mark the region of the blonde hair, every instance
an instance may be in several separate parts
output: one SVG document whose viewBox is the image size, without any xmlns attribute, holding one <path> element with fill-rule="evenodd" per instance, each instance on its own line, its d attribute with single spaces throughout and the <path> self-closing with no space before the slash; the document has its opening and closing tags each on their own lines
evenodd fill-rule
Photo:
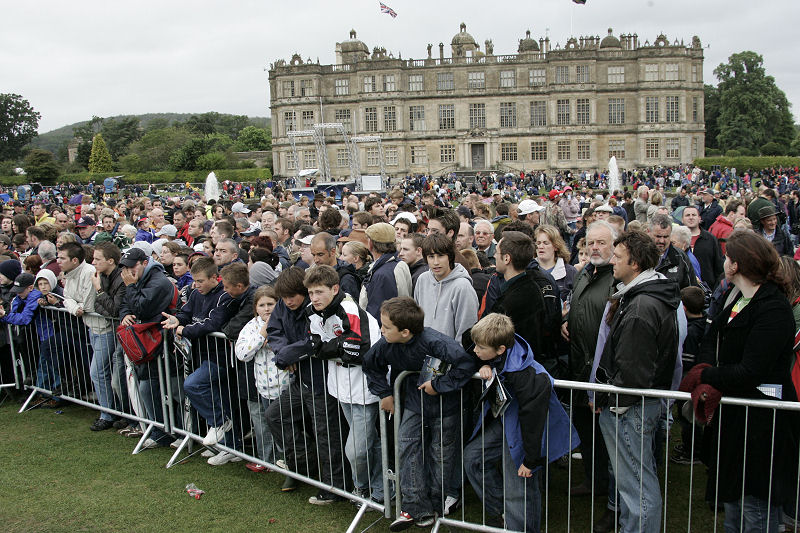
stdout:
<svg viewBox="0 0 800 533">
<path fill-rule="evenodd" d="M 553 245 L 556 259 L 560 258 L 568 261 L 570 257 L 570 253 L 559 231 L 555 226 L 547 225 L 539 225 L 534 232 L 534 238 L 536 239 L 540 233 L 544 233 Z"/>
<path fill-rule="evenodd" d="M 469 332 L 474 343 L 496 349 L 504 345 L 508 350 L 514 343 L 514 338 L 515 332 L 513 323 L 508 316 L 498 313 L 492 313 L 487 315 L 475 324 Z"/>
</svg>

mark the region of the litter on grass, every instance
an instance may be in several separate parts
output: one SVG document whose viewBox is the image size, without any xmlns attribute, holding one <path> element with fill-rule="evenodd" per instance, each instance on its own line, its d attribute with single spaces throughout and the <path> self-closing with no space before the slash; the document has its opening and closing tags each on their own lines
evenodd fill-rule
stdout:
<svg viewBox="0 0 800 533">
<path fill-rule="evenodd" d="M 197 487 L 194 483 L 191 483 L 186 485 L 185 489 L 188 494 L 198 500 L 200 499 L 205 492 Z"/>
</svg>

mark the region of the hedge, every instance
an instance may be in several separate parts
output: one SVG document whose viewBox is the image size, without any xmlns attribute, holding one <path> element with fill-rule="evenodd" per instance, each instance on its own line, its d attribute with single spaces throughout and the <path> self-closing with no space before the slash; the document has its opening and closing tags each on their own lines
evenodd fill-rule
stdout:
<svg viewBox="0 0 800 533">
<path fill-rule="evenodd" d="M 757 171 L 769 168 L 788 167 L 793 167 L 800 166 L 800 157 L 778 156 L 762 156 L 758 157 L 742 156 L 737 157 L 713 157 L 699 158 L 694 161 L 695 165 L 705 170 L 711 170 L 712 166 L 717 165 L 722 169 L 729 168 L 736 168 L 738 173 L 746 170 Z"/>
<path fill-rule="evenodd" d="M 208 171 L 161 171 L 157 172 L 133 173 L 104 173 L 92 174 L 87 172 L 59 175 L 58 182 L 87 183 L 92 180 L 96 184 L 101 184 L 105 178 L 117 175 L 123 175 L 123 184 L 182 183 L 204 183 L 209 173 Z M 252 169 L 226 169 L 213 171 L 220 182 L 227 180 L 238 182 L 254 182 L 258 179 L 265 180 L 271 179 L 271 171 L 267 168 L 256 168 Z M 0 180 L 0 185 L 6 186 L 26 184 L 30 179 L 26 176 L 2 176 Z"/>
</svg>

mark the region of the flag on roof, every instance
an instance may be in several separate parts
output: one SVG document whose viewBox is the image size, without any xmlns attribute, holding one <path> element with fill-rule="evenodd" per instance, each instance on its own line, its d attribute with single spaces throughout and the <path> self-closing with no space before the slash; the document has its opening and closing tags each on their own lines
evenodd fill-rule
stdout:
<svg viewBox="0 0 800 533">
<path fill-rule="evenodd" d="M 392 9 L 384 3 L 380 2 L 380 9 L 382 13 L 384 13 L 389 14 L 392 18 L 396 18 L 397 17 L 397 13 Z"/>
<path fill-rule="evenodd" d="M 586 4 L 586 0 L 572 0 L 574 3 L 584 5 Z"/>
</svg>

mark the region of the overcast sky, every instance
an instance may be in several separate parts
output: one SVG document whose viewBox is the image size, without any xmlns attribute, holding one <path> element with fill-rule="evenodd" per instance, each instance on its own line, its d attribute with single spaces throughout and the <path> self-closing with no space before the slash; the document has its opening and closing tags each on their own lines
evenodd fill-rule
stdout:
<svg viewBox="0 0 800 533">
<path fill-rule="evenodd" d="M 711 71 L 733 53 L 751 49 L 763 55 L 765 66 L 792 103 L 795 116 L 800 116 L 800 74 L 796 33 L 800 12 L 799 0 L 588 0 L 584 7 L 567 0 L 433 2 L 429 0 L 384 0 L 398 15 L 396 19 L 379 12 L 379 0 L 245 1 L 166 0 L 133 2 L 36 0 L 27 2 L 3 2 L 3 28 L 0 32 L 0 93 L 21 93 L 41 114 L 40 133 L 97 115 L 102 117 L 153 112 L 199 113 L 209 111 L 256 116 L 269 116 L 266 67 L 277 58 L 289 59 L 294 52 L 326 64 L 335 62 L 334 43 L 346 40 L 352 27 L 369 47 L 380 46 L 404 58 L 425 58 L 427 42 L 434 44 L 434 55 L 438 55 L 438 42 L 444 42 L 447 49 L 462 20 L 481 47 L 486 39 L 493 39 L 495 54 L 516 54 L 518 41 L 529 28 L 536 40 L 548 30 L 553 45 L 567 41 L 572 23 L 573 35 L 605 35 L 609 26 L 616 33 L 638 33 L 641 42 L 652 41 L 660 32 L 689 44 L 693 35 L 699 35 L 705 47 L 704 80 L 716 84 Z"/>
</svg>

